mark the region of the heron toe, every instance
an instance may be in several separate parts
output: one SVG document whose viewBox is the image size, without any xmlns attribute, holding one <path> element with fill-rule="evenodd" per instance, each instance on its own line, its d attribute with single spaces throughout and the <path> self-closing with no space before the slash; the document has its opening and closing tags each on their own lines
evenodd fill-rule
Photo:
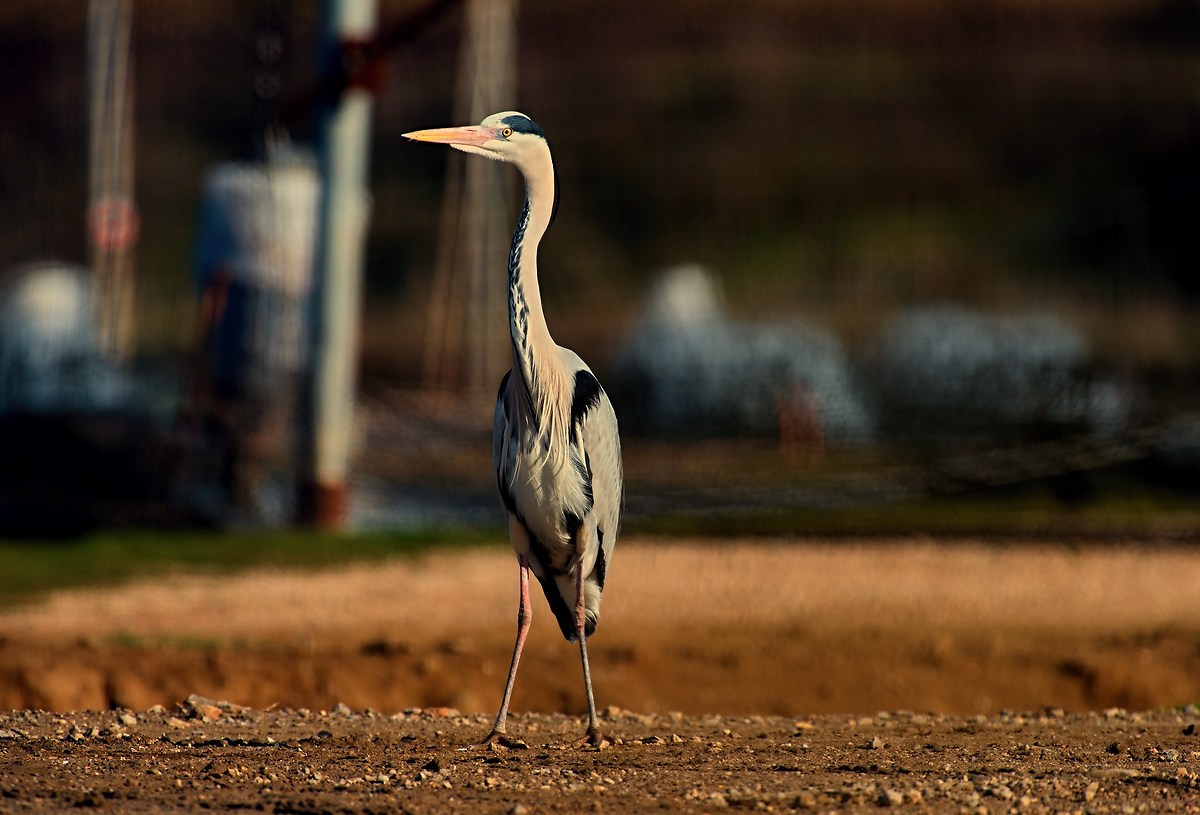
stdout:
<svg viewBox="0 0 1200 815">
<path fill-rule="evenodd" d="M 495 749 L 498 747 L 514 750 L 520 749 L 521 750 L 528 749 L 528 744 L 517 738 L 509 737 L 504 733 L 499 731 L 493 730 L 486 738 L 476 745 L 478 748 Z"/>
</svg>

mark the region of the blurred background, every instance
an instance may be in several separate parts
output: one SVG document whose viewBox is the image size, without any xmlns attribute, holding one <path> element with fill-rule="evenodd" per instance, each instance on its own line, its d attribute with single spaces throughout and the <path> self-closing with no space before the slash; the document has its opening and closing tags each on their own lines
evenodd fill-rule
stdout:
<svg viewBox="0 0 1200 815">
<path fill-rule="evenodd" d="M 556 341 L 580 352 L 607 386 L 621 421 L 627 472 L 626 529 L 634 532 L 731 534 L 919 532 L 1192 536 L 1200 529 L 1200 283 L 1194 225 L 1200 178 L 1200 8 L 1191 0 L 823 2 L 575 2 L 571 0 L 384 0 L 366 83 L 375 90 L 369 135 L 367 214 L 344 525 L 356 529 L 499 526 L 490 457 L 491 404 L 507 358 L 503 265 L 521 191 L 514 171 L 401 139 L 408 130 L 474 122 L 493 110 L 522 109 L 549 134 L 560 179 L 560 209 L 538 257 L 547 317 Z M 322 56 L 320 4 L 266 0 L 157 3 L 9 0 L 0 7 L 0 416 L 0 535 L 37 537 L 124 526 L 282 527 L 304 518 L 304 431 L 321 171 L 319 123 L 339 87 Z"/>
</svg>

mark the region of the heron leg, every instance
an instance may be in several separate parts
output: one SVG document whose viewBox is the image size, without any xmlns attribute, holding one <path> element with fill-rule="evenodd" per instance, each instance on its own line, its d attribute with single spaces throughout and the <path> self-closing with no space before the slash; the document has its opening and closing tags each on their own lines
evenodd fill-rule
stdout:
<svg viewBox="0 0 1200 815">
<path fill-rule="evenodd" d="M 529 566 L 524 557 L 519 557 L 520 577 L 520 599 L 517 623 L 518 629 L 512 659 L 500 708 L 491 733 L 481 742 L 481 746 L 497 743 L 510 748 L 525 748 L 526 744 L 516 739 L 511 739 L 505 735 L 507 715 L 520 659 L 525 642 L 531 623 L 532 614 L 529 593 Z"/>
<path fill-rule="evenodd" d="M 587 650 L 587 639 L 585 631 L 586 613 L 583 568 L 582 561 L 577 566 L 576 586 L 575 629 L 580 648 L 581 661 L 588 707 L 589 723 L 584 743 L 592 747 L 600 748 L 606 744 L 607 740 L 599 730 L 591 679 Z"/>
</svg>

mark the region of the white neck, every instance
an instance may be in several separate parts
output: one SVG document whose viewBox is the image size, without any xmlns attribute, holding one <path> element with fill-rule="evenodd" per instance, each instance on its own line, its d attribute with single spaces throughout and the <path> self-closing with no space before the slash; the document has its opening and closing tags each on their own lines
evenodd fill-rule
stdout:
<svg viewBox="0 0 1200 815">
<path fill-rule="evenodd" d="M 540 401 L 539 392 L 558 378 L 561 361 L 544 316 L 537 273 L 537 252 L 540 241 L 548 228 L 554 205 L 555 182 L 552 162 L 548 149 L 537 153 L 518 165 L 526 179 L 526 198 L 513 238 L 508 263 L 510 328 L 514 365 L 535 405 Z"/>
</svg>

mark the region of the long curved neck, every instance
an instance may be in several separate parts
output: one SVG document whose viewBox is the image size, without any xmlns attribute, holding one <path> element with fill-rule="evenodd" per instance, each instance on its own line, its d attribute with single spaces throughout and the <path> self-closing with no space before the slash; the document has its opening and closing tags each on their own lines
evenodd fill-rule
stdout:
<svg viewBox="0 0 1200 815">
<path fill-rule="evenodd" d="M 548 150 L 520 167 L 526 181 L 526 198 L 513 236 L 508 263 L 510 329 L 514 369 L 518 372 L 535 409 L 546 402 L 546 389 L 557 382 L 561 361 L 544 316 L 537 273 L 537 251 L 539 243 L 549 225 L 554 206 L 555 182 L 552 162 Z"/>
</svg>

